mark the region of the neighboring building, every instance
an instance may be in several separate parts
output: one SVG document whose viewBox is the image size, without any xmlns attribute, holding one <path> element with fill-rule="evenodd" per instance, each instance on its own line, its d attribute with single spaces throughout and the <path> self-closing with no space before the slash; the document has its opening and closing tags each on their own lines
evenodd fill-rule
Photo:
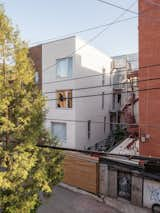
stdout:
<svg viewBox="0 0 160 213">
<path fill-rule="evenodd" d="M 111 131 L 115 130 L 117 125 L 117 123 L 124 123 L 120 125 L 123 129 L 127 127 L 128 132 L 131 133 L 137 133 L 138 131 L 137 127 L 136 127 L 131 125 L 137 123 L 138 123 L 138 91 L 137 93 L 138 87 L 138 82 L 137 84 L 138 76 L 138 55 L 139 54 L 135 53 L 134 54 L 122 55 L 113 57 L 111 75 L 111 84 L 113 84 L 112 109 L 111 107 L 110 114 L 110 119 L 111 123 L 113 123 L 111 126 Z M 135 127 L 133 131 L 133 128 L 130 127 Z"/>
<path fill-rule="evenodd" d="M 150 156 L 156 156 L 160 157 L 160 111 L 159 113 L 160 105 L 160 89 L 160 73 L 160 25 L 158 20 L 160 19 L 160 4 L 159 0 L 145 1 L 147 0 L 139 0 L 139 15 L 145 11 L 145 16 L 139 16 L 139 65 L 140 69 L 139 70 L 139 80 L 141 81 L 139 84 L 139 90 L 141 90 L 139 93 L 139 110 L 140 118 L 139 116 L 140 122 L 139 120 L 140 128 L 140 154 Z M 145 81 L 142 82 L 141 80 L 148 79 L 153 79 L 158 77 L 159 79 L 155 80 Z"/>
<path fill-rule="evenodd" d="M 93 145 L 98 142 L 104 140 L 109 135 L 109 125 L 106 124 L 109 119 L 109 111 L 111 103 L 111 95 L 105 95 L 105 93 L 111 93 L 111 87 L 100 87 L 105 84 L 109 84 L 110 80 L 109 76 L 110 72 L 111 59 L 101 52 L 78 38 L 74 36 L 68 38 L 55 41 L 39 45 L 31 48 L 30 50 L 31 56 L 35 64 L 36 74 L 36 78 L 43 93 L 48 99 L 46 108 L 47 112 L 45 124 L 46 128 L 50 131 L 53 136 L 56 136 L 60 139 L 62 146 L 67 147 L 83 149 Z M 88 87 L 94 87 L 89 89 L 82 89 Z M 84 46 L 86 48 L 80 48 Z"/>
</svg>

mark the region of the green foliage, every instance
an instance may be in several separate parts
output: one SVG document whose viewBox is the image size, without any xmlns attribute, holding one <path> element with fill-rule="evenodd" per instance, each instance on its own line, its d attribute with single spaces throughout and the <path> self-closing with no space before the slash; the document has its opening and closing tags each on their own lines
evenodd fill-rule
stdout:
<svg viewBox="0 0 160 213">
<path fill-rule="evenodd" d="M 120 125 L 116 125 L 116 128 L 113 132 L 113 137 L 114 143 L 120 142 L 122 140 L 127 136 L 127 132 L 126 129 L 121 128 Z"/>
<path fill-rule="evenodd" d="M 44 115 L 45 114 L 43 110 L 45 103 L 44 99 L 34 82 L 34 70 L 33 65 L 28 55 L 29 55 L 27 44 L 20 39 L 18 31 L 14 30 L 9 20 L 5 14 L 3 8 L 0 8 L 0 208 L 2 212 L 13 213 L 26 213 L 35 212 L 37 207 L 40 205 L 40 192 L 50 193 L 52 191 L 52 187 L 58 183 L 62 178 L 62 165 L 63 155 L 61 152 L 53 150 L 39 148 L 35 145 L 38 143 L 44 143 L 53 144 L 55 143 L 49 136 L 43 127 Z"/>
</svg>

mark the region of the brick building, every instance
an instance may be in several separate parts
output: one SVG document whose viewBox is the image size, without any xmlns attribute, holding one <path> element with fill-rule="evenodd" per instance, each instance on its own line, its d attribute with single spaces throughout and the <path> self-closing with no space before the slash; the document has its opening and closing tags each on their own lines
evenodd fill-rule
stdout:
<svg viewBox="0 0 160 213">
<path fill-rule="evenodd" d="M 141 81 L 142 79 L 147 79 L 160 78 L 160 0 L 139 0 L 139 14 L 140 12 L 139 19 L 139 68 L 140 66 L 139 75 L 139 79 L 141 82 L 139 84 L 139 90 L 141 90 L 139 93 L 139 108 L 140 140 L 140 155 L 156 156 L 160 157 L 160 96 L 160 89 L 154 89 L 160 87 L 160 80 Z"/>
</svg>

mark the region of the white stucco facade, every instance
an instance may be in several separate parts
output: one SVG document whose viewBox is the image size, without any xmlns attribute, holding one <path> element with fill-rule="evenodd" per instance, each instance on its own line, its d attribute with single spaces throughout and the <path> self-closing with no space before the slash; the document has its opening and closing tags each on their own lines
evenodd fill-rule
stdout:
<svg viewBox="0 0 160 213">
<path fill-rule="evenodd" d="M 103 69 L 105 69 L 105 80 L 104 84 L 109 84 L 110 82 L 109 74 L 110 74 L 111 59 L 93 47 L 88 45 L 81 49 L 86 43 L 75 36 L 47 43 L 42 45 L 42 91 L 48 100 L 46 107 L 47 112 L 45 126 L 52 133 L 52 123 L 66 123 L 66 141 L 62 145 L 63 147 L 78 148 L 83 149 L 93 145 L 107 137 L 109 132 L 110 126 L 107 124 L 104 131 L 104 119 L 106 119 L 106 123 L 109 122 L 109 111 L 111 107 L 111 101 L 112 95 L 104 95 L 104 108 L 102 108 L 102 92 L 107 93 L 111 93 L 112 89 L 110 86 L 102 87 Z M 72 57 L 72 74 L 70 77 L 66 78 L 57 79 L 56 73 L 57 59 L 67 58 L 65 57 Z M 56 90 L 72 90 L 72 108 L 57 108 L 56 101 Z M 90 127 L 90 138 L 88 138 L 88 121 L 91 120 Z M 76 89 L 79 88 L 85 88 L 87 87 L 96 87 L 91 89 Z M 81 97 L 84 96 L 91 96 L 93 97 Z"/>
</svg>

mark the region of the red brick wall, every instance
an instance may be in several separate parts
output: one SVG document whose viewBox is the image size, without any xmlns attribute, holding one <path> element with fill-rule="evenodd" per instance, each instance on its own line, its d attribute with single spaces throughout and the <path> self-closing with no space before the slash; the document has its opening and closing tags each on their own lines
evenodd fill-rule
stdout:
<svg viewBox="0 0 160 213">
<path fill-rule="evenodd" d="M 30 57 L 32 58 L 34 66 L 35 66 L 35 72 L 36 70 L 39 74 L 39 86 L 41 90 L 42 88 L 42 45 L 37 45 L 39 46 L 31 47 L 29 51 L 30 53 Z"/>
<path fill-rule="evenodd" d="M 160 7 L 154 5 L 148 2 L 152 2 L 160 5 L 160 0 L 139 0 L 139 11 L 141 15 L 139 17 L 139 64 L 140 68 L 139 75 L 139 80 L 150 78 L 160 78 L 160 66 L 155 64 L 160 64 Z M 141 136 L 146 134 L 150 134 L 150 138 L 145 142 L 140 142 L 140 154 L 145 155 L 156 156 L 160 156 L 160 90 L 152 90 L 148 91 L 143 91 L 139 92 L 139 116 L 140 130 Z M 143 82 L 139 83 L 139 89 L 142 90 L 142 89 L 160 87 L 160 79 L 155 81 L 151 81 Z M 151 126 L 146 126 L 149 124 Z"/>
</svg>

